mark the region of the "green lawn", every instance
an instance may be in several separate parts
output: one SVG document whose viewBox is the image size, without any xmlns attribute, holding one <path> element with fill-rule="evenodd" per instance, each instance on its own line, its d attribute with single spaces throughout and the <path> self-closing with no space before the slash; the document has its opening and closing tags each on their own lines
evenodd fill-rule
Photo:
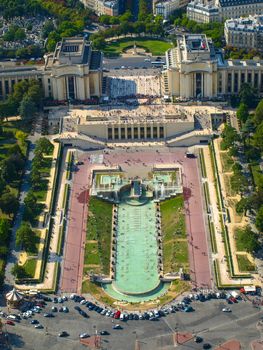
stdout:
<svg viewBox="0 0 263 350">
<path fill-rule="evenodd" d="M 237 260 L 240 272 L 250 272 L 255 271 L 255 265 L 248 259 L 246 255 L 237 255 Z"/>
<path fill-rule="evenodd" d="M 43 165 L 40 169 L 40 171 L 42 175 L 43 176 L 48 177 L 50 175 L 50 171 L 52 166 L 52 162 L 53 158 L 51 157 L 45 157 L 43 160 Z"/>
<path fill-rule="evenodd" d="M 164 55 L 167 50 L 172 47 L 173 47 L 173 45 L 165 41 L 155 39 L 137 38 L 132 39 L 130 38 L 124 38 L 115 42 L 111 42 L 107 44 L 103 51 L 104 51 L 105 55 L 110 56 L 116 56 L 120 54 L 130 47 L 133 47 L 135 42 L 137 47 L 141 47 L 145 49 L 146 51 L 151 53 L 155 56 Z"/>
<path fill-rule="evenodd" d="M 184 204 L 183 197 L 184 196 L 180 195 L 173 198 L 165 201 L 161 203 L 162 230 L 163 236 L 163 257 L 164 273 L 178 271 L 180 267 L 184 268 L 185 273 L 189 270 L 188 251 L 188 245 L 186 237 L 186 231 L 184 209 Z"/>
<path fill-rule="evenodd" d="M 230 172 L 232 171 L 232 167 L 234 163 L 233 158 L 229 156 L 228 152 L 224 152 L 220 153 L 220 156 L 222 167 L 223 172 Z"/>
<path fill-rule="evenodd" d="M 30 278 L 34 278 L 35 272 L 37 261 L 36 259 L 31 259 L 27 260 L 25 264 L 24 263 L 23 267 L 25 271 L 25 277 Z"/>
<path fill-rule="evenodd" d="M 40 202 L 44 202 L 46 199 L 48 187 L 48 180 L 46 179 L 42 179 L 40 184 L 39 185 L 38 189 L 34 190 L 34 193 L 37 198 L 38 201 Z"/>
<path fill-rule="evenodd" d="M 37 231 L 33 231 L 35 232 L 34 241 L 34 249 L 32 251 L 28 251 L 28 253 L 27 251 L 28 255 L 37 255 L 38 253 L 40 241 L 40 232 L 36 230 Z"/>
<path fill-rule="evenodd" d="M 176 234 L 176 238 L 185 238 L 186 236 L 185 218 L 184 211 L 184 203 L 183 196 L 179 195 L 174 198 L 161 202 L 162 227 L 163 234 L 165 239 L 173 239 Z"/>
<path fill-rule="evenodd" d="M 99 265 L 100 263 L 99 253 L 98 248 L 98 244 L 97 242 L 95 243 L 86 243 L 85 250 L 84 264 L 92 264 Z"/>
<path fill-rule="evenodd" d="M 98 249 L 101 267 L 104 274 L 109 274 L 110 262 L 111 237 L 112 217 L 112 204 L 94 197 L 91 197 L 89 203 L 89 210 L 87 226 L 87 240 L 96 240 L 98 243 Z"/>
</svg>

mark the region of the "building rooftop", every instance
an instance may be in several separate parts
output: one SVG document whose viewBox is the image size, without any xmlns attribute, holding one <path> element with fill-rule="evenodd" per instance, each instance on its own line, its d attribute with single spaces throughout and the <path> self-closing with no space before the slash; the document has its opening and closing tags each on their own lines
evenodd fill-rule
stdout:
<svg viewBox="0 0 263 350">
<path fill-rule="evenodd" d="M 209 51 L 209 47 L 206 36 L 205 34 L 192 34 L 188 35 L 185 35 L 184 38 L 185 49 L 189 52 L 198 51 Z"/>
<path fill-rule="evenodd" d="M 194 10 L 211 14 L 218 14 L 218 7 L 213 4 L 209 4 L 201 2 L 199 1 L 201 0 L 193 0 L 195 1 L 191 1 L 187 6 L 187 9 L 194 9 Z"/>
<path fill-rule="evenodd" d="M 263 0 L 219 0 L 219 3 L 221 7 L 239 6 L 252 4 L 263 3 Z"/>
<path fill-rule="evenodd" d="M 254 15 L 256 16 L 251 16 L 243 18 L 232 19 L 226 20 L 225 24 L 225 28 L 232 31 L 245 31 L 243 32 L 263 31 L 263 15 Z"/>
<path fill-rule="evenodd" d="M 144 121 L 151 122 L 163 122 L 161 123 L 170 122 L 193 122 L 194 115 L 194 111 L 184 108 L 180 108 L 175 105 L 151 105 L 129 106 L 121 106 L 91 106 L 84 109 L 86 110 L 81 110 L 75 111 L 75 118 L 79 121 L 76 123 L 81 125 L 86 124 L 123 123 L 123 124 L 132 122 L 136 123 Z M 68 120 L 64 124 L 65 129 L 67 129 L 68 124 L 72 124 L 74 118 L 71 114 Z"/>
</svg>

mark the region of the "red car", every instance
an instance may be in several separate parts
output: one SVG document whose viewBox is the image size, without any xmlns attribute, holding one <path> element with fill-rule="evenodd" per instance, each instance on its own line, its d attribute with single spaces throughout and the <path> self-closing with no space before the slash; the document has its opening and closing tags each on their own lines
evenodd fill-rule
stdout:
<svg viewBox="0 0 263 350">
<path fill-rule="evenodd" d="M 237 299 L 233 297 L 228 298 L 234 303 L 238 303 Z"/>
<path fill-rule="evenodd" d="M 119 319 L 121 314 L 122 313 L 118 310 L 119 311 L 116 311 L 114 315 L 114 319 Z"/>
<path fill-rule="evenodd" d="M 7 320 L 6 323 L 7 325 L 11 325 L 14 326 L 15 324 L 13 321 L 9 320 Z"/>
</svg>

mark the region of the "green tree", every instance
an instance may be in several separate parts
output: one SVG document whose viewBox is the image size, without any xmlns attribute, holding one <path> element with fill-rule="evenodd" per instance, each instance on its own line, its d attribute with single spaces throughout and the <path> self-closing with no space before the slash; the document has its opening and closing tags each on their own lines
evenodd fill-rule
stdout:
<svg viewBox="0 0 263 350">
<path fill-rule="evenodd" d="M 17 209 L 18 211 L 19 204 L 18 200 L 12 193 L 6 192 L 5 194 L 4 192 L 0 198 L 0 207 L 2 211 L 3 212 L 9 215 L 16 213 Z"/>
<path fill-rule="evenodd" d="M 45 40 L 47 38 L 50 33 L 51 32 L 55 30 L 54 25 L 52 20 L 48 20 L 48 22 L 47 20 L 43 26 L 42 31 L 42 36 Z"/>
<path fill-rule="evenodd" d="M 2 245 L 6 243 L 8 239 L 10 231 L 10 225 L 9 220 L 8 220 L 4 218 L 0 218 L 0 244 Z"/>
<path fill-rule="evenodd" d="M 242 170 L 242 167 L 240 163 L 235 162 L 232 167 L 232 171 L 235 173 L 237 173 Z"/>
<path fill-rule="evenodd" d="M 238 110 L 237 111 L 237 116 L 239 120 L 243 123 L 245 123 L 247 120 L 249 116 L 248 107 L 245 103 L 241 103 L 239 106 Z"/>
<path fill-rule="evenodd" d="M 54 147 L 50 140 L 45 137 L 42 137 L 37 141 L 36 146 L 36 151 L 39 151 L 45 154 L 51 154 L 49 153 L 53 152 Z"/>
<path fill-rule="evenodd" d="M 15 35 L 14 37 L 15 41 L 21 41 L 25 39 L 26 39 L 26 35 L 24 30 L 23 28 L 19 28 L 15 31 Z"/>
<path fill-rule="evenodd" d="M 31 180 L 32 187 L 35 189 L 36 188 L 39 186 L 41 179 L 41 175 L 40 171 L 36 168 L 32 169 L 30 178 Z"/>
<path fill-rule="evenodd" d="M 232 146 L 230 147 L 228 152 L 229 156 L 233 157 L 237 157 L 238 155 L 238 147 L 234 146 Z"/>
<path fill-rule="evenodd" d="M 93 47 L 98 50 L 102 50 L 106 45 L 106 42 L 104 38 L 102 37 L 98 37 L 94 39 L 93 42 Z"/>
<path fill-rule="evenodd" d="M 13 181 L 17 179 L 17 174 L 15 164 L 8 158 L 9 159 L 4 159 L 1 163 L 1 176 L 3 180 L 7 183 L 11 183 Z"/>
<path fill-rule="evenodd" d="M 232 146 L 235 144 L 233 143 L 240 141 L 240 137 L 237 132 L 236 129 L 231 126 L 227 125 L 226 125 L 222 133 L 222 136 L 223 140 L 221 144 L 222 149 L 227 149 Z"/>
<path fill-rule="evenodd" d="M 251 204 L 251 202 L 249 198 L 244 197 L 243 196 L 239 202 L 238 201 L 235 207 L 236 208 L 236 212 L 240 214 L 244 213 L 245 217 L 247 212 L 247 211 L 252 209 Z"/>
<path fill-rule="evenodd" d="M 18 246 L 22 246 L 27 252 L 31 252 L 35 250 L 35 233 L 31 228 L 31 227 L 28 222 L 22 222 L 21 226 L 20 226 L 16 232 L 16 245 Z"/>
<path fill-rule="evenodd" d="M 258 211 L 256 217 L 256 223 L 255 221 L 257 229 L 261 232 L 263 232 L 263 206 L 262 204 Z"/>
<path fill-rule="evenodd" d="M 20 279 L 26 276 L 26 274 L 25 270 L 23 266 L 19 265 L 16 262 L 12 268 L 11 272 L 16 278 Z"/>
<path fill-rule="evenodd" d="M 25 206 L 24 218 L 27 220 L 31 221 L 34 220 L 35 217 L 38 210 L 37 197 L 35 196 L 33 191 L 29 191 L 26 196 L 24 200 Z"/>
<path fill-rule="evenodd" d="M 240 102 L 245 104 L 249 107 L 251 107 L 251 108 L 255 106 L 256 97 L 256 93 L 255 89 L 251 87 L 251 85 L 247 83 L 243 83 L 241 86 L 239 93 Z"/>
<path fill-rule="evenodd" d="M 263 150 L 263 122 L 261 122 L 261 124 L 256 128 L 256 132 L 254 133 L 253 140 L 253 144 L 254 146 L 259 148 L 259 149 Z"/>
<path fill-rule="evenodd" d="M 34 102 L 30 97 L 26 96 L 24 96 L 21 102 L 19 107 L 19 111 L 21 118 L 27 120 L 32 119 L 37 110 L 36 106 Z"/>
<path fill-rule="evenodd" d="M 259 249 L 260 245 L 259 243 L 257 234 L 251 229 L 252 228 L 248 226 L 244 229 L 240 229 L 238 232 L 238 240 L 243 247 L 245 247 L 245 250 L 250 253 L 254 253 L 255 252 Z"/>
<path fill-rule="evenodd" d="M 262 98 L 260 102 L 259 102 L 255 111 L 255 114 L 254 119 L 256 124 L 258 125 L 262 123 L 263 121 L 263 100 Z"/>
</svg>

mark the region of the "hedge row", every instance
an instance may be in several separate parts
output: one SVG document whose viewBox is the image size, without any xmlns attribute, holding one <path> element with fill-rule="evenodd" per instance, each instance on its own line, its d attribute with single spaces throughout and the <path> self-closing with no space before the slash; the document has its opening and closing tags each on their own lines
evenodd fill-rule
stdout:
<svg viewBox="0 0 263 350">
<path fill-rule="evenodd" d="M 200 149 L 199 154 L 200 163 L 201 167 L 201 173 L 203 178 L 206 178 L 207 176 L 205 164 L 204 158 L 203 149 Z"/>
<path fill-rule="evenodd" d="M 213 265 L 215 274 L 216 282 L 218 289 L 237 289 L 239 286 L 236 284 L 222 284 L 222 283 L 219 271 L 219 264 L 217 259 L 213 261 Z M 246 286 L 253 286 L 253 284 L 246 284 Z"/>
<path fill-rule="evenodd" d="M 66 180 L 70 180 L 71 176 L 71 172 L 72 166 L 74 159 L 73 152 L 71 151 L 69 151 L 68 156 L 67 165 L 66 176 Z"/>
</svg>

